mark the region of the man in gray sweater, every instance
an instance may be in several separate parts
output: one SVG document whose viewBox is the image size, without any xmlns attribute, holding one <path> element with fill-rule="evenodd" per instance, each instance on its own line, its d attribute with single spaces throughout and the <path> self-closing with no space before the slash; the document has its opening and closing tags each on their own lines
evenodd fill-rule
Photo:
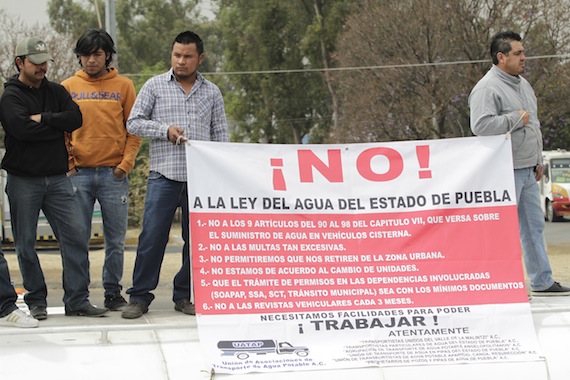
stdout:
<svg viewBox="0 0 570 380">
<path fill-rule="evenodd" d="M 537 112 L 537 100 L 532 87 L 527 80 L 520 76 L 525 70 L 525 55 L 520 35 L 511 31 L 497 33 L 492 40 L 490 49 L 493 65 L 484 77 L 474 87 L 469 98 L 471 130 L 476 135 L 496 135 L 509 133 L 511 135 L 516 195 L 518 210 L 519 229 L 525 267 L 530 281 L 533 296 L 570 296 L 570 289 L 554 281 L 550 264 L 547 254 L 544 233 L 545 222 L 540 203 L 538 182 L 542 176 L 542 137 Z"/>
</svg>

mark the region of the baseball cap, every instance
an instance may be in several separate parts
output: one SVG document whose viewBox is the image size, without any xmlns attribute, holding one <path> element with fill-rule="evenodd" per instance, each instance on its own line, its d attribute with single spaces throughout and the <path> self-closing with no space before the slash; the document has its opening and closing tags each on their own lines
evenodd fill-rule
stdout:
<svg viewBox="0 0 570 380">
<path fill-rule="evenodd" d="M 52 56 L 48 53 L 46 45 L 41 39 L 34 37 L 27 37 L 22 40 L 17 44 L 15 52 L 16 57 L 22 56 L 26 56 L 29 60 L 35 64 L 41 64 L 49 60 L 53 61 Z"/>
</svg>

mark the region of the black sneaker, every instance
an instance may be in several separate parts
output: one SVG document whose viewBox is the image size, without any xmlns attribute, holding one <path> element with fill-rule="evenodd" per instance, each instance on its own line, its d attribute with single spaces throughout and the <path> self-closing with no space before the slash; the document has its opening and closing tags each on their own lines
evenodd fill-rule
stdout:
<svg viewBox="0 0 570 380">
<path fill-rule="evenodd" d="M 135 301 L 129 302 L 123 310 L 121 316 L 126 319 L 135 319 L 141 317 L 143 314 L 148 312 L 148 306 L 145 305 L 140 302 Z"/>
<path fill-rule="evenodd" d="M 114 295 L 105 295 L 105 297 L 104 306 L 110 310 L 111 311 L 122 311 L 127 305 L 127 301 L 120 295 L 122 294 L 116 294 Z"/>
<path fill-rule="evenodd" d="M 195 315 L 195 306 L 188 300 L 183 299 L 176 302 L 175 305 L 174 309 L 183 313 L 190 315 Z"/>
<path fill-rule="evenodd" d="M 84 306 L 77 309 L 71 309 L 66 304 L 65 309 L 65 316 L 78 316 L 97 317 L 101 317 L 105 315 L 109 310 L 106 308 L 99 308 L 89 303 Z"/>
<path fill-rule="evenodd" d="M 47 310 L 45 306 L 35 306 L 30 309 L 30 315 L 37 320 L 46 320 L 47 318 Z"/>
<path fill-rule="evenodd" d="M 570 294 L 570 288 L 562 286 L 559 282 L 554 282 L 554 284 L 549 288 L 545 290 L 539 291 L 533 290 L 532 293 L 533 296 L 569 296 Z"/>
</svg>

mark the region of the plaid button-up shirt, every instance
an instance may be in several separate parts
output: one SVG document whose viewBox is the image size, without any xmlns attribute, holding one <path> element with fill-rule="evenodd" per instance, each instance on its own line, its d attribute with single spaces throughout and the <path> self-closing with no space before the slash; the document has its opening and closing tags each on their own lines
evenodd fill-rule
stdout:
<svg viewBox="0 0 570 380">
<path fill-rule="evenodd" d="M 138 94 L 127 123 L 127 128 L 129 132 L 143 138 L 150 138 L 150 170 L 155 171 L 172 180 L 182 182 L 187 181 L 185 148 L 184 144 L 176 145 L 168 140 L 167 131 L 170 126 L 176 126 L 182 128 L 186 137 L 190 140 L 198 140 L 228 142 L 228 130 L 222 95 L 218 87 L 198 73 L 197 78 L 189 94 L 185 92 L 175 77 L 172 68 L 168 72 L 156 76 L 148 80 L 143 86 Z"/>
</svg>

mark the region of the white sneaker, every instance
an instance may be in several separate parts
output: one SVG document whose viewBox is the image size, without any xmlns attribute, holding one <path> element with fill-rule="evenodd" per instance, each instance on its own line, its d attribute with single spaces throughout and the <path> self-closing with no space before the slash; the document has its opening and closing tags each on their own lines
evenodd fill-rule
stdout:
<svg viewBox="0 0 570 380">
<path fill-rule="evenodd" d="M 0 318 L 0 326 L 7 326 L 25 328 L 34 328 L 39 326 L 39 321 L 24 312 L 19 309 L 16 309 L 11 313 L 4 317 Z"/>
</svg>

